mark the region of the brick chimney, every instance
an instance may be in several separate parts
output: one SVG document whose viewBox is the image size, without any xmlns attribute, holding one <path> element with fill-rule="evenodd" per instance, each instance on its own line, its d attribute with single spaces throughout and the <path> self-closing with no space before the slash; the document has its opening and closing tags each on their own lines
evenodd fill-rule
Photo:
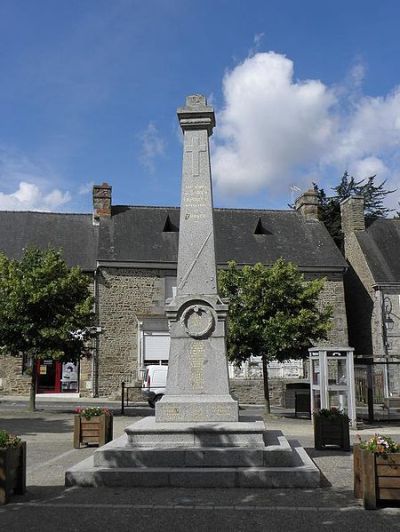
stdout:
<svg viewBox="0 0 400 532">
<path fill-rule="evenodd" d="M 319 203 L 318 196 L 317 192 L 312 189 L 310 189 L 303 193 L 300 197 L 296 199 L 295 203 L 295 207 L 296 211 L 300 213 L 306 220 L 318 220 L 319 212 Z"/>
<path fill-rule="evenodd" d="M 112 195 L 112 187 L 108 183 L 104 182 L 102 185 L 93 185 L 93 215 L 94 223 L 98 222 L 101 217 L 111 217 Z"/>
<path fill-rule="evenodd" d="M 345 235 L 355 231 L 360 231 L 365 230 L 364 203 L 364 197 L 360 195 L 352 196 L 342 201 L 340 206 L 341 214 L 341 220 L 342 230 Z"/>
</svg>

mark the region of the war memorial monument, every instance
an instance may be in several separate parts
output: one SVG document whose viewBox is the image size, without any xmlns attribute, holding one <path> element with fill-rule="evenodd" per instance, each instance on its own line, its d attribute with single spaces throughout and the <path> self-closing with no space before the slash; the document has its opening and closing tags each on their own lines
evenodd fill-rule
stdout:
<svg viewBox="0 0 400 532">
<path fill-rule="evenodd" d="M 292 447 L 281 433 L 266 430 L 264 421 L 240 421 L 238 403 L 230 396 L 226 354 L 225 332 L 228 304 L 218 296 L 214 233 L 209 138 L 215 125 L 215 113 L 202 95 L 187 96 L 185 107 L 178 109 L 178 119 L 184 135 L 184 144 L 176 296 L 165 306 L 171 335 L 167 388 L 164 396 L 156 405 L 155 417 L 147 417 L 125 428 L 125 434 L 95 451 L 93 456 L 78 464 L 66 472 L 66 485 L 93 486 L 258 487 L 318 487 L 320 479 L 319 471 L 302 447 Z"/>
</svg>

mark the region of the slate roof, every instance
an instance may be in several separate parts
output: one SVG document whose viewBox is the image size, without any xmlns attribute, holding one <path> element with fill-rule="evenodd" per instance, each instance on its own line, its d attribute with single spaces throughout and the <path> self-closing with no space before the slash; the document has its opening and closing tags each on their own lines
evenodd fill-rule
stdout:
<svg viewBox="0 0 400 532">
<path fill-rule="evenodd" d="M 346 262 L 333 242 L 323 224 L 318 222 L 306 222 L 302 216 L 294 211 L 249 210 L 243 209 L 214 209 L 217 263 L 222 264 L 234 259 L 238 264 L 252 264 L 258 262 L 271 264 L 280 257 L 298 264 L 302 269 L 333 270 L 346 268 Z M 102 261 L 121 261 L 167 263 L 177 262 L 178 240 L 178 233 L 179 219 L 179 208 L 167 207 L 137 207 L 115 206 L 111 209 L 113 214 L 112 219 L 102 219 L 100 226 L 98 259 Z M 255 234 L 256 228 L 261 234 Z M 169 230 L 163 231 L 166 225 Z"/>
<path fill-rule="evenodd" d="M 102 218 L 99 226 L 93 226 L 91 214 L 67 214 L 28 212 L 12 212 L 0 211 L 0 250 L 12 258 L 20 258 L 25 247 L 32 245 L 42 248 L 53 247 L 62 250 L 68 265 L 78 265 L 85 271 L 95 270 L 97 261 L 173 264 L 177 262 L 179 227 L 179 208 L 161 207 L 113 206 L 111 218 Z M 316 222 L 307 222 L 295 211 L 281 211 L 234 209 L 214 209 L 217 264 L 233 260 L 240 264 L 253 264 L 257 262 L 271 264 L 280 257 L 293 262 L 303 269 L 320 270 L 343 270 L 346 266 L 344 259 L 336 247 L 323 224 Z"/>
<path fill-rule="evenodd" d="M 0 251 L 4 252 L 8 257 L 19 259 L 23 253 L 23 249 L 31 245 L 44 249 L 51 247 L 63 250 L 64 258 L 69 266 L 78 265 L 85 271 L 92 271 L 96 268 L 97 227 L 92 226 L 92 214 L 66 214 L 35 212 L 16 212 L 0 211 Z"/>
<path fill-rule="evenodd" d="M 400 220 L 396 219 L 378 219 L 363 231 L 354 232 L 364 254 L 376 284 L 383 284 L 400 283 Z"/>
</svg>

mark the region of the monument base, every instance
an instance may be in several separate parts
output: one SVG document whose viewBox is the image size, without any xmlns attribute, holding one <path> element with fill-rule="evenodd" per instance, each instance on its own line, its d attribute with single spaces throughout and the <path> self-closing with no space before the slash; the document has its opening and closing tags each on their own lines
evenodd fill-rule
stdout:
<svg viewBox="0 0 400 532">
<path fill-rule="evenodd" d="M 152 417 L 146 417 L 124 429 L 129 439 L 127 445 L 132 448 L 139 447 L 163 448 L 174 447 L 196 448 L 201 447 L 216 447 L 223 448 L 228 447 L 265 448 L 264 440 L 265 426 L 263 421 L 249 422 L 212 423 L 208 422 L 168 423 L 159 423 Z"/>
<path fill-rule="evenodd" d="M 233 488 L 237 487 L 272 488 L 317 488 L 320 482 L 320 472 L 301 446 L 291 446 L 280 431 L 264 431 L 264 422 L 214 423 L 156 423 L 154 418 L 145 418 L 125 429 L 126 434 L 96 450 L 93 456 L 81 462 L 67 471 L 65 477 L 66 486 L 95 487 L 99 486 L 122 487 L 218 487 Z"/>
<path fill-rule="evenodd" d="M 156 412 L 155 417 L 157 423 L 166 423 L 175 422 L 182 423 L 191 422 L 238 422 L 238 402 L 232 399 L 231 395 L 217 395 L 193 394 L 191 395 L 165 395 L 156 405 Z"/>
</svg>

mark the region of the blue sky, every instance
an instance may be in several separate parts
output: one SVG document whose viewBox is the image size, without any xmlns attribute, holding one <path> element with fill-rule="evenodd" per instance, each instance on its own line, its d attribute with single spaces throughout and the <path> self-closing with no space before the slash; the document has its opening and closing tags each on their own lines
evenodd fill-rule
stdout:
<svg viewBox="0 0 400 532">
<path fill-rule="evenodd" d="M 87 212 L 91 211 L 91 185 L 107 181 L 113 186 L 113 204 L 148 205 L 179 205 L 182 144 L 175 112 L 189 94 L 204 93 L 216 110 L 217 125 L 212 138 L 212 165 L 215 205 L 229 207 L 285 208 L 294 195 L 293 188 L 304 190 L 314 182 L 329 190 L 347 169 L 359 180 L 377 172 L 377 183 L 386 178 L 388 187 L 396 188 L 400 183 L 400 41 L 398 35 L 400 4 L 397 0 L 380 2 L 364 0 L 326 2 L 314 0 L 207 0 L 200 2 L 177 0 L 78 0 L 0 0 L 0 209 Z M 397 207 L 400 192 L 390 195 L 389 206 Z"/>
</svg>

